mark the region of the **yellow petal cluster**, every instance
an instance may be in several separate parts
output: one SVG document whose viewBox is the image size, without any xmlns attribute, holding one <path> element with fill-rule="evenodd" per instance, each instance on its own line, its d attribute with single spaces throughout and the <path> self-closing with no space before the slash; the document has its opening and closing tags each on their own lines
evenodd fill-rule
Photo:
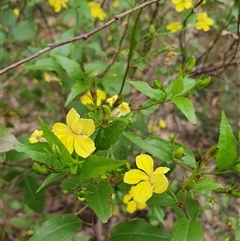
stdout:
<svg viewBox="0 0 240 241">
<path fill-rule="evenodd" d="M 92 1 L 88 3 L 89 9 L 90 7 L 90 12 L 93 18 L 99 18 L 100 20 L 104 20 L 104 19 L 106 16 L 105 12 L 102 9 L 100 3 L 96 3 Z"/>
<path fill-rule="evenodd" d="M 92 119 L 86 119 L 80 118 L 80 116 L 73 107 L 68 113 L 66 117 L 66 124 L 60 123 L 55 123 L 52 128 L 52 130 L 54 133 L 61 141 L 71 154 L 72 154 L 74 149 L 78 155 L 84 158 L 88 157 L 96 148 L 93 140 L 89 138 L 94 132 L 95 131 L 95 127 L 94 123 Z"/>
<path fill-rule="evenodd" d="M 136 186 L 132 186 L 128 194 L 125 195 L 123 199 L 123 203 L 127 205 L 126 210 L 127 212 L 132 213 L 136 211 L 137 210 L 141 210 L 145 208 L 146 208 L 147 204 L 146 203 L 142 203 L 138 202 L 133 199 L 133 195 L 135 187 Z"/>
<path fill-rule="evenodd" d="M 154 172 L 153 167 L 154 163 L 152 157 L 146 154 L 142 154 L 136 157 L 136 164 L 139 169 L 134 169 L 129 171 L 125 173 L 124 178 L 124 182 L 128 184 L 131 184 L 136 185 L 132 193 L 133 199 L 137 202 L 141 203 L 145 203 L 153 194 L 153 192 L 158 194 L 162 193 L 166 191 L 169 185 L 169 184 L 168 180 L 164 174 L 168 172 L 170 169 L 166 167 L 158 167 Z"/>
<path fill-rule="evenodd" d="M 89 90 L 85 95 L 81 96 L 80 99 L 83 105 L 91 105 L 93 104 L 93 100 L 90 92 Z M 99 106 L 102 104 L 102 100 L 103 102 L 106 98 L 106 93 L 104 91 L 97 89 L 97 106 Z"/>
<path fill-rule="evenodd" d="M 123 115 L 125 115 L 131 111 L 128 103 L 126 102 L 122 102 L 118 107 L 111 112 L 111 116 L 114 117 L 119 117 Z"/>
<path fill-rule="evenodd" d="M 42 130 L 38 130 L 36 129 L 31 135 L 29 139 L 29 142 L 32 143 L 42 142 L 46 141 L 44 137 L 43 136 L 43 132 Z"/>
<path fill-rule="evenodd" d="M 181 22 L 171 22 L 166 26 L 167 30 L 168 30 L 172 33 L 176 32 L 181 29 L 182 29 L 183 26 L 182 26 Z"/>
<path fill-rule="evenodd" d="M 48 0 L 49 5 L 54 8 L 55 13 L 56 12 L 60 12 L 61 11 L 62 7 L 67 8 L 67 4 L 65 4 L 69 1 L 67 0 Z"/>
<path fill-rule="evenodd" d="M 172 2 L 175 6 L 176 4 L 175 9 L 177 12 L 181 12 L 185 9 L 188 9 L 192 7 L 193 6 L 192 1 L 193 0 L 172 0 Z"/>
<path fill-rule="evenodd" d="M 209 31 L 211 25 L 215 24 L 214 23 L 213 19 L 209 18 L 206 12 L 204 12 L 197 14 L 197 16 L 196 29 L 201 30 L 201 29 L 205 31 L 205 32 L 208 31 Z"/>
</svg>

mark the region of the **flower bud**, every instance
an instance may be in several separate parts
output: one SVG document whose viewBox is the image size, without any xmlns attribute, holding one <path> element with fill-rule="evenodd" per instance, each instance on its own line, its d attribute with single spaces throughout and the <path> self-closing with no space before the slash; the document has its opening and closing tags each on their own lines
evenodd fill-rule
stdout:
<svg viewBox="0 0 240 241">
<path fill-rule="evenodd" d="M 234 189 L 231 191 L 231 195 L 236 198 L 240 198 L 240 190 Z"/>
<path fill-rule="evenodd" d="M 97 99 L 97 91 L 96 82 L 94 78 L 92 78 L 89 83 L 89 90 L 91 94 L 93 102 L 94 101 Z"/>
<path fill-rule="evenodd" d="M 210 84 L 211 80 L 211 79 L 212 78 L 208 77 L 204 79 L 197 80 L 196 85 L 197 88 L 200 89 L 205 87 Z"/>
<path fill-rule="evenodd" d="M 184 74 L 186 74 L 190 72 L 195 65 L 196 64 L 196 60 L 194 56 L 191 56 L 188 61 L 184 68 Z"/>
<path fill-rule="evenodd" d="M 182 147 L 180 147 L 174 151 L 174 156 L 175 158 L 180 159 L 184 156 L 184 148 Z"/>
<path fill-rule="evenodd" d="M 49 170 L 47 166 L 43 164 L 38 163 L 34 163 L 32 166 L 32 170 L 37 174 L 39 175 L 48 174 L 49 172 Z"/>
<path fill-rule="evenodd" d="M 197 149 L 194 154 L 195 154 L 195 159 L 197 164 L 200 165 L 201 161 L 202 163 L 203 158 L 202 153 L 200 149 Z"/>
<path fill-rule="evenodd" d="M 153 88 L 156 89 L 162 89 L 163 87 L 163 83 L 162 83 L 158 80 L 154 80 L 153 83 Z"/>
<path fill-rule="evenodd" d="M 205 166 L 212 160 L 216 157 L 219 149 L 218 146 L 214 146 L 209 149 L 208 150 L 205 154 L 201 163 L 200 164 L 201 167 L 204 167 Z"/>
<path fill-rule="evenodd" d="M 235 166 L 235 170 L 238 172 L 240 172 L 240 163 Z"/>
<path fill-rule="evenodd" d="M 154 25 L 152 23 L 149 28 L 149 32 L 151 36 L 154 36 L 155 32 L 156 32 L 155 29 Z"/>
<path fill-rule="evenodd" d="M 102 126 L 105 128 L 107 126 L 109 119 L 111 116 L 111 110 L 109 106 L 105 105 L 103 105 L 102 108 L 103 113 L 102 118 Z"/>
<path fill-rule="evenodd" d="M 60 157 L 61 154 L 60 151 L 59 147 L 54 143 L 52 143 L 51 146 L 52 152 L 55 156 Z"/>
</svg>

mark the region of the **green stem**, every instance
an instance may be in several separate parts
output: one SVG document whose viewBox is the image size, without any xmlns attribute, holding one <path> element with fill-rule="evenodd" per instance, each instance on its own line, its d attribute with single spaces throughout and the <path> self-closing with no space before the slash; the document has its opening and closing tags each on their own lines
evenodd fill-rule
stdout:
<svg viewBox="0 0 240 241">
<path fill-rule="evenodd" d="M 178 165 L 182 167 L 184 169 L 192 173 L 195 171 L 193 170 L 183 163 L 181 162 L 177 159 L 173 158 L 172 160 Z"/>
</svg>

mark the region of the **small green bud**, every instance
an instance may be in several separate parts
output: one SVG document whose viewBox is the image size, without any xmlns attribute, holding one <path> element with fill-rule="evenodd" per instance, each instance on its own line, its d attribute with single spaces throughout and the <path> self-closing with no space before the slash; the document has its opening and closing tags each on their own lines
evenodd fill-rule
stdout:
<svg viewBox="0 0 240 241">
<path fill-rule="evenodd" d="M 156 89 L 162 89 L 163 87 L 163 83 L 162 83 L 158 80 L 154 80 L 153 83 L 153 88 Z"/>
<path fill-rule="evenodd" d="M 235 170 L 238 172 L 240 172 L 240 163 L 235 166 Z"/>
<path fill-rule="evenodd" d="M 155 28 L 153 24 L 151 24 L 149 28 L 149 31 L 150 35 L 154 36 L 152 35 L 154 35 L 156 31 L 155 32 Z"/>
<path fill-rule="evenodd" d="M 231 191 L 231 195 L 236 198 L 240 198 L 240 190 L 234 189 Z"/>
<path fill-rule="evenodd" d="M 182 147 L 180 147 L 174 151 L 174 156 L 175 158 L 180 159 L 184 156 L 184 148 Z"/>
<path fill-rule="evenodd" d="M 109 106 L 105 105 L 103 105 L 102 108 L 103 113 L 102 118 L 102 126 L 105 127 L 107 126 L 109 119 L 111 116 L 111 110 Z"/>
<path fill-rule="evenodd" d="M 197 149 L 194 154 L 195 154 L 195 159 L 197 164 L 200 165 L 201 161 L 202 163 L 203 158 L 202 153 L 200 149 Z"/>
<path fill-rule="evenodd" d="M 177 136 L 177 135 L 172 133 L 169 135 L 169 139 L 171 142 L 175 142 L 175 140 Z"/>
<path fill-rule="evenodd" d="M 184 74 L 186 74 L 190 72 L 192 70 L 196 63 L 196 60 L 194 56 L 191 56 L 188 61 L 184 68 Z"/>
<path fill-rule="evenodd" d="M 59 157 L 61 153 L 60 154 L 60 150 L 58 146 L 54 143 L 52 143 L 51 146 L 52 153 L 56 156 Z"/>
<path fill-rule="evenodd" d="M 209 149 L 208 150 L 205 154 L 201 163 L 200 164 L 201 167 L 204 167 L 205 166 L 212 160 L 216 157 L 219 149 L 218 146 L 214 146 Z"/>
<path fill-rule="evenodd" d="M 196 85 L 197 88 L 200 89 L 205 87 L 210 84 L 211 80 L 211 79 L 212 78 L 208 77 L 204 79 L 197 80 Z"/>
<path fill-rule="evenodd" d="M 92 78 L 89 83 L 89 90 L 91 94 L 92 98 L 93 101 L 97 100 L 97 89 L 96 82 L 94 78 Z"/>
<path fill-rule="evenodd" d="M 37 174 L 39 175 L 48 174 L 49 172 L 49 170 L 47 166 L 43 164 L 38 163 L 34 163 L 32 166 L 32 170 Z"/>
</svg>

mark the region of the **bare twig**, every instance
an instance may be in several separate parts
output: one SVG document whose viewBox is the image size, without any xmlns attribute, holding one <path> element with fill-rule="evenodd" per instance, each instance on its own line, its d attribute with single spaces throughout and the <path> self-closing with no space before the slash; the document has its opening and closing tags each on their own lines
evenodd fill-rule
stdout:
<svg viewBox="0 0 240 241">
<path fill-rule="evenodd" d="M 118 15 L 117 15 L 112 19 L 101 26 L 87 33 L 71 38 L 67 40 L 56 43 L 48 44 L 48 46 L 42 49 L 36 53 L 32 55 L 13 64 L 12 64 L 5 68 L 1 70 L 0 71 L 0 75 L 2 75 L 10 70 L 15 68 L 49 51 L 58 47 L 71 43 L 76 41 L 81 40 L 85 41 L 86 40 L 93 35 L 109 26 L 110 25 L 119 20 L 125 16 L 154 3 L 158 2 L 160 0 L 151 0 L 131 9 L 124 12 Z"/>
</svg>

